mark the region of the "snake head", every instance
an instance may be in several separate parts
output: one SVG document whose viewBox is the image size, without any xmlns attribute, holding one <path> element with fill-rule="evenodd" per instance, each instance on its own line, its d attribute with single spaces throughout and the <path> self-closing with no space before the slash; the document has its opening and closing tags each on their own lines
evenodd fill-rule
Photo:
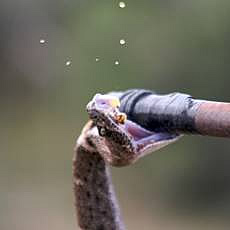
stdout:
<svg viewBox="0 0 230 230">
<path fill-rule="evenodd" d="M 98 129 L 98 133 L 100 137 L 104 138 L 103 144 L 108 147 L 109 151 L 100 151 L 105 159 L 111 164 L 117 166 L 121 166 L 130 164 L 134 162 L 141 157 L 158 149 L 178 139 L 180 135 L 173 133 L 164 133 L 160 132 L 158 133 L 150 131 L 131 121 L 127 119 L 126 114 L 119 111 L 120 102 L 118 98 L 111 95 L 96 94 L 93 98 L 88 104 L 86 108 L 90 118 Z M 99 143 L 97 140 L 97 145 Z M 96 147 L 100 148 L 100 146 Z"/>
<path fill-rule="evenodd" d="M 112 127 L 116 126 L 116 124 L 124 124 L 127 119 L 127 118 L 126 114 L 119 111 L 120 103 L 119 99 L 116 97 L 109 95 L 96 94 L 93 98 L 92 101 L 89 102 L 87 106 L 87 111 L 89 115 L 89 116 L 94 122 L 97 127 L 106 129 L 106 128 L 110 129 Z"/>
</svg>

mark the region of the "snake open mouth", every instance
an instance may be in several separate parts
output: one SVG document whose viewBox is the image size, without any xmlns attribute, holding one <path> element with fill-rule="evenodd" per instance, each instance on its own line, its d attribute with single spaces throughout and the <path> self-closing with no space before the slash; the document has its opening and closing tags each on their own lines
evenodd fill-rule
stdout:
<svg viewBox="0 0 230 230">
<path fill-rule="evenodd" d="M 96 94 L 92 100 L 87 106 L 87 110 L 89 114 L 91 119 L 94 120 L 99 129 L 99 134 L 103 134 L 101 128 L 107 129 L 105 123 L 109 124 L 113 124 L 113 125 L 120 129 L 136 142 L 155 142 L 164 141 L 176 138 L 179 135 L 166 132 L 156 132 L 150 131 L 131 121 L 127 119 L 126 114 L 119 111 L 120 102 L 118 98 L 113 96 L 109 95 Z M 107 122 L 104 121 L 107 120 Z"/>
<path fill-rule="evenodd" d="M 177 137 L 179 135 L 165 132 L 152 132 L 129 120 L 126 120 L 126 121 L 123 126 L 123 128 L 135 141 L 140 142 L 144 140 L 147 141 L 155 142 L 172 139 Z"/>
</svg>

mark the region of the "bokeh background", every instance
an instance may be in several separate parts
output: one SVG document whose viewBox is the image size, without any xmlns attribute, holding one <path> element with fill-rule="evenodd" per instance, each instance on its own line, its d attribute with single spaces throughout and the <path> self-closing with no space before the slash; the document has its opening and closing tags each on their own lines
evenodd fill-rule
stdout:
<svg viewBox="0 0 230 230">
<path fill-rule="evenodd" d="M 197 98 L 224 101 L 230 101 L 229 85 L 230 59 L 230 0 L 195 0 L 191 1 L 171 0 L 127 0 L 125 9 L 118 8 L 118 0 L 55 0 L 1 0 L 0 5 L 0 130 L 0 230 L 77 229 L 73 202 L 71 164 L 75 141 L 87 119 L 85 105 L 96 92 L 105 93 L 112 90 L 122 90 L 130 88 L 144 88 L 151 89 L 163 94 L 177 91 L 190 94 Z M 175 143 L 141 160 L 133 166 L 112 169 L 112 175 L 127 229 L 137 230 L 198 229 L 229 229 L 230 197 L 230 142 L 226 139 L 192 136 L 188 136 Z M 118 43 L 120 39 L 126 39 L 126 44 L 122 46 Z M 114 64 L 115 60 L 119 60 L 119 65 Z M 66 65 L 66 61 L 71 61 L 71 65 Z M 43 45 L 38 41 L 45 39 Z"/>
</svg>

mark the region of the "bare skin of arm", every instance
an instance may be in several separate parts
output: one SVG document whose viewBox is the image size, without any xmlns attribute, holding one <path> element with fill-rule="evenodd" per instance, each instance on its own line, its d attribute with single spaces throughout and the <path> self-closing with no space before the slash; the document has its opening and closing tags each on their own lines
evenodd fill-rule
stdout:
<svg viewBox="0 0 230 230">
<path fill-rule="evenodd" d="M 179 139 L 182 135 L 164 132 L 160 133 L 151 132 L 143 128 L 137 124 L 127 120 L 125 114 L 118 112 L 119 100 L 113 96 L 97 94 L 87 106 L 87 111 L 91 120 L 84 127 L 80 136 L 77 141 L 75 148 L 75 153 L 73 161 L 73 168 L 74 188 L 77 217 L 80 229 L 85 230 L 123 230 L 125 229 L 121 219 L 119 210 L 112 186 L 109 170 L 109 165 L 118 166 L 118 167 L 132 164 L 140 158 L 165 146 Z"/>
</svg>

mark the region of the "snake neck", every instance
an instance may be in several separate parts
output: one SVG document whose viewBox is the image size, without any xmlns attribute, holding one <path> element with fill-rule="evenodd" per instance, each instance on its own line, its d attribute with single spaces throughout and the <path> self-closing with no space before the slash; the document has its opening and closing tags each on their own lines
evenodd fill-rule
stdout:
<svg viewBox="0 0 230 230">
<path fill-rule="evenodd" d="M 90 151 L 87 148 L 77 144 L 75 151 L 75 155 L 73 161 L 73 176 L 75 201 L 78 223 L 81 230 L 124 230 L 122 222 L 120 219 L 120 215 L 118 205 L 115 197 L 110 175 L 108 167 L 98 152 Z"/>
</svg>

